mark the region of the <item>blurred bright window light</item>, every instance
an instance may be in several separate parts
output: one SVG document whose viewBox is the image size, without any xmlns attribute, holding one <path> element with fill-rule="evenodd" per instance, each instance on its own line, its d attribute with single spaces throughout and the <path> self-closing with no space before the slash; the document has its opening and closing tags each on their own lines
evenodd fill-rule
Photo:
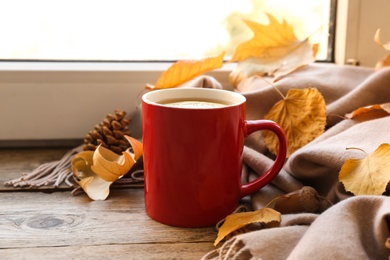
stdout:
<svg viewBox="0 0 390 260">
<path fill-rule="evenodd" d="M 53 60 L 92 61 L 163 61 L 185 59 L 198 59 L 219 54 L 223 50 L 227 56 L 232 55 L 238 44 L 250 39 L 253 35 L 241 19 L 246 19 L 267 24 L 266 12 L 272 14 L 280 21 L 284 19 L 293 26 L 299 40 L 311 36 L 311 41 L 321 43 L 317 60 L 329 60 L 331 7 L 332 0 L 200 0 L 193 1 L 165 0 L 55 0 L 0 0 L 0 29 L 2 33 L 0 53 L 0 60 Z"/>
</svg>

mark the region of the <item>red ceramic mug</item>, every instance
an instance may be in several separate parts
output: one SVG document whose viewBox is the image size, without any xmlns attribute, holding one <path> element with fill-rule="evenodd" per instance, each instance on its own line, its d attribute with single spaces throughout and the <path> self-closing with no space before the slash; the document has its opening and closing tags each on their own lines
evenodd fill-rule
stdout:
<svg viewBox="0 0 390 260">
<path fill-rule="evenodd" d="M 178 88 L 152 91 L 143 95 L 142 100 L 142 117 L 144 156 L 145 184 L 145 205 L 147 214 L 156 221 L 173 226 L 188 227 L 202 227 L 215 225 L 219 221 L 234 211 L 239 204 L 241 198 L 257 191 L 271 181 L 280 171 L 285 161 L 287 145 L 285 135 L 280 126 L 274 122 L 267 120 L 257 120 L 249 121 L 245 120 L 246 99 L 241 94 L 224 90 L 197 88 Z M 276 134 L 279 140 L 279 150 L 274 164 L 268 171 L 252 182 L 242 185 L 240 181 L 244 138 L 253 132 L 263 129 L 271 130 Z"/>
</svg>

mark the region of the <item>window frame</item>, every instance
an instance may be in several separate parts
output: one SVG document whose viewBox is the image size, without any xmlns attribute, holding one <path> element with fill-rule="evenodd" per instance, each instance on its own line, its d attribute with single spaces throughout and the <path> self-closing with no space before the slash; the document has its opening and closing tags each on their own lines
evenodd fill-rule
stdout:
<svg viewBox="0 0 390 260">
<path fill-rule="evenodd" d="M 135 118 L 131 125 L 132 134 L 137 138 L 141 138 L 139 104 L 141 95 L 145 90 L 145 83 L 154 84 L 158 78 L 172 63 L 168 62 L 80 62 L 68 61 L 64 62 L 56 61 L 49 62 L 27 61 L 0 61 L 0 121 L 3 125 L 0 129 L 0 147 L 19 146 L 32 146 L 71 145 L 77 144 L 90 129 L 115 109 L 124 109 Z M 328 43 L 334 46 L 335 57 L 328 61 L 338 64 L 345 64 L 348 51 L 354 47 L 349 42 L 353 33 L 357 34 L 353 17 L 356 13 L 364 11 L 359 9 L 359 2 L 364 0 L 333 0 L 337 5 L 337 19 L 335 38 Z M 215 77 L 222 84 L 225 89 L 233 89 L 227 78 L 235 64 L 227 64 L 222 68 L 205 74 Z M 348 31 L 348 36 L 342 34 L 346 32 L 346 28 L 355 28 Z"/>
<path fill-rule="evenodd" d="M 167 62 L 16 62 L 0 62 L 0 105 L 0 120 L 2 124 L 0 131 L 0 147 L 66 145 L 71 146 L 80 142 L 84 135 L 105 117 L 107 113 L 111 113 L 116 109 L 123 109 L 133 118 L 130 129 L 134 137 L 141 138 L 140 127 L 140 99 L 147 83 L 154 84 L 158 78 L 172 63 Z M 228 80 L 228 76 L 234 64 L 228 64 L 219 69 L 206 73 L 216 79 L 227 89 L 233 89 Z"/>
</svg>

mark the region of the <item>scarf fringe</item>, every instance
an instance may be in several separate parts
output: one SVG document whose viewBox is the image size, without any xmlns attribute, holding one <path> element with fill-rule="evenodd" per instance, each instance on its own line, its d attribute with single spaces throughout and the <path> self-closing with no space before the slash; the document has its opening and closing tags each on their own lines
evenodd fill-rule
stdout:
<svg viewBox="0 0 390 260">
<path fill-rule="evenodd" d="M 56 189 L 63 183 L 70 187 L 74 187 L 75 183 L 73 181 L 73 174 L 71 170 L 71 161 L 73 157 L 78 153 L 82 151 L 82 145 L 81 145 L 69 151 L 59 160 L 42 164 L 35 169 L 29 173 L 24 174 L 20 177 L 6 182 L 3 184 L 7 186 L 12 186 L 18 188 L 33 188 L 53 185 Z"/>
<path fill-rule="evenodd" d="M 28 173 L 24 173 L 21 177 L 8 181 L 3 184 L 6 186 L 12 186 L 16 188 L 36 188 L 50 186 L 52 185 L 57 188 L 64 184 L 68 187 L 75 188 L 72 193 L 76 194 L 82 189 L 73 181 L 73 173 L 71 170 L 71 162 L 74 156 L 83 150 L 83 145 L 76 147 L 69 151 L 59 160 L 42 164 L 32 171 Z M 112 186 L 114 188 L 143 188 L 143 170 L 138 169 L 130 173 L 128 177 L 121 178 L 114 182 Z"/>
</svg>

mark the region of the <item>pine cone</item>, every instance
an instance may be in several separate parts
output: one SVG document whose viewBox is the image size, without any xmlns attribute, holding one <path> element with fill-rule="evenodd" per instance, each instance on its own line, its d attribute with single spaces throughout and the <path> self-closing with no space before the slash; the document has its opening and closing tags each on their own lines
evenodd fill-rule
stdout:
<svg viewBox="0 0 390 260">
<path fill-rule="evenodd" d="M 127 125 L 131 122 L 126 118 L 126 112 L 119 110 L 114 110 L 114 115 L 108 114 L 104 120 L 99 124 L 95 126 L 93 130 L 89 131 L 86 135 L 84 139 L 84 151 L 94 151 L 100 143 L 104 147 L 109 149 L 114 152 L 118 154 L 123 154 L 121 153 L 130 147 L 129 142 L 125 139 L 124 135 L 131 135 Z"/>
</svg>

